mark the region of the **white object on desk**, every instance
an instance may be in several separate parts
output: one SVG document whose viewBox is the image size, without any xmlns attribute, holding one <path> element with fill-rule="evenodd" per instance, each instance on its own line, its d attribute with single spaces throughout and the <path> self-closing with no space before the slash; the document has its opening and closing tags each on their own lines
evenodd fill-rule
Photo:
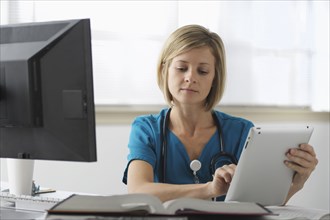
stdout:
<svg viewBox="0 0 330 220">
<path fill-rule="evenodd" d="M 27 210 L 33 210 L 45 212 L 45 211 L 64 199 L 65 199 L 72 195 L 74 193 L 70 192 L 64 191 L 59 191 L 48 193 L 37 194 L 36 196 L 24 195 L 15 195 L 10 193 L 8 189 L 9 185 L 8 182 L 5 182 L 1 181 L 0 184 L 1 188 L 0 195 L 1 207 L 13 208 Z M 41 192 L 44 189 L 46 188 L 41 188 Z"/>
<path fill-rule="evenodd" d="M 14 207 L 17 209 L 32 210 L 39 211 L 43 211 L 47 210 L 51 208 L 59 202 L 63 200 L 64 199 L 58 198 L 47 197 L 41 196 L 35 196 L 23 195 L 17 196 L 13 194 L 11 194 L 7 192 L 0 192 L 1 206 L 6 207 Z"/>
<path fill-rule="evenodd" d="M 20 195 L 31 195 L 32 191 L 33 169 L 34 171 L 34 160 L 22 159 L 15 159 L 7 158 L 8 176 L 9 186 L 9 190 L 11 194 Z"/>
</svg>

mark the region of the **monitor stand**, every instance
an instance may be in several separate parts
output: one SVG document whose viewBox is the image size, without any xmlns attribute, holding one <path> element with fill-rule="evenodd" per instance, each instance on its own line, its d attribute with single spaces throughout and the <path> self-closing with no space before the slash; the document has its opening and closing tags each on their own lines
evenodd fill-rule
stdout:
<svg viewBox="0 0 330 220">
<path fill-rule="evenodd" d="M 26 159 L 15 159 L 7 158 L 8 181 L 9 185 L 9 193 L 20 196 L 18 195 L 31 195 L 32 193 L 33 169 L 34 171 L 34 160 Z"/>
</svg>

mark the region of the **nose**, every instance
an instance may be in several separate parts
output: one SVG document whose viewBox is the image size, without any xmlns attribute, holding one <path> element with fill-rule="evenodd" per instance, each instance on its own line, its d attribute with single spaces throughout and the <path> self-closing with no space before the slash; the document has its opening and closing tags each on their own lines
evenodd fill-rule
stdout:
<svg viewBox="0 0 330 220">
<path fill-rule="evenodd" d="M 186 72 L 185 77 L 185 82 L 190 83 L 195 83 L 197 82 L 196 77 L 196 76 L 193 70 L 190 70 Z"/>
</svg>

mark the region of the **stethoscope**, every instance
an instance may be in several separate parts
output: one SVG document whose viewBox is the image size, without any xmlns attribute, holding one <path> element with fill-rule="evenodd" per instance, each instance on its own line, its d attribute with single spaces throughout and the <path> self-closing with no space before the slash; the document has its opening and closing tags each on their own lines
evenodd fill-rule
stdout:
<svg viewBox="0 0 330 220">
<path fill-rule="evenodd" d="M 219 167 L 215 165 L 221 161 L 222 161 L 222 165 L 229 164 L 237 164 L 237 160 L 235 156 L 232 154 L 225 152 L 224 147 L 224 141 L 222 137 L 222 129 L 220 121 L 216 115 L 216 114 L 213 110 L 212 115 L 214 120 L 219 134 L 220 150 L 221 151 L 217 153 L 211 158 L 210 167 L 209 166 L 211 176 L 214 174 L 217 167 Z M 164 183 L 165 183 L 166 177 L 166 171 L 167 149 L 167 139 L 166 141 L 167 133 L 167 129 L 169 122 L 170 111 L 173 109 L 169 108 L 165 116 L 164 120 L 162 124 L 162 131 L 160 135 L 160 140 L 162 144 L 161 154 L 160 161 L 160 176 L 159 180 Z M 194 181 L 195 183 L 199 183 L 199 178 L 198 180 L 197 171 L 201 168 L 201 164 L 199 160 L 194 160 L 190 163 L 190 167 L 193 172 L 194 177 Z"/>
</svg>

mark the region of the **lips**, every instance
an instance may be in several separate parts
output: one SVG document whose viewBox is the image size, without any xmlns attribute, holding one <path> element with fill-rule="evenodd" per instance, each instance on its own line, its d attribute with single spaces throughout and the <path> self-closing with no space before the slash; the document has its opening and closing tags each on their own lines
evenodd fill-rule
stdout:
<svg viewBox="0 0 330 220">
<path fill-rule="evenodd" d="M 192 92 L 198 92 L 196 90 L 189 88 L 182 88 L 179 90 L 183 91 Z"/>
</svg>

